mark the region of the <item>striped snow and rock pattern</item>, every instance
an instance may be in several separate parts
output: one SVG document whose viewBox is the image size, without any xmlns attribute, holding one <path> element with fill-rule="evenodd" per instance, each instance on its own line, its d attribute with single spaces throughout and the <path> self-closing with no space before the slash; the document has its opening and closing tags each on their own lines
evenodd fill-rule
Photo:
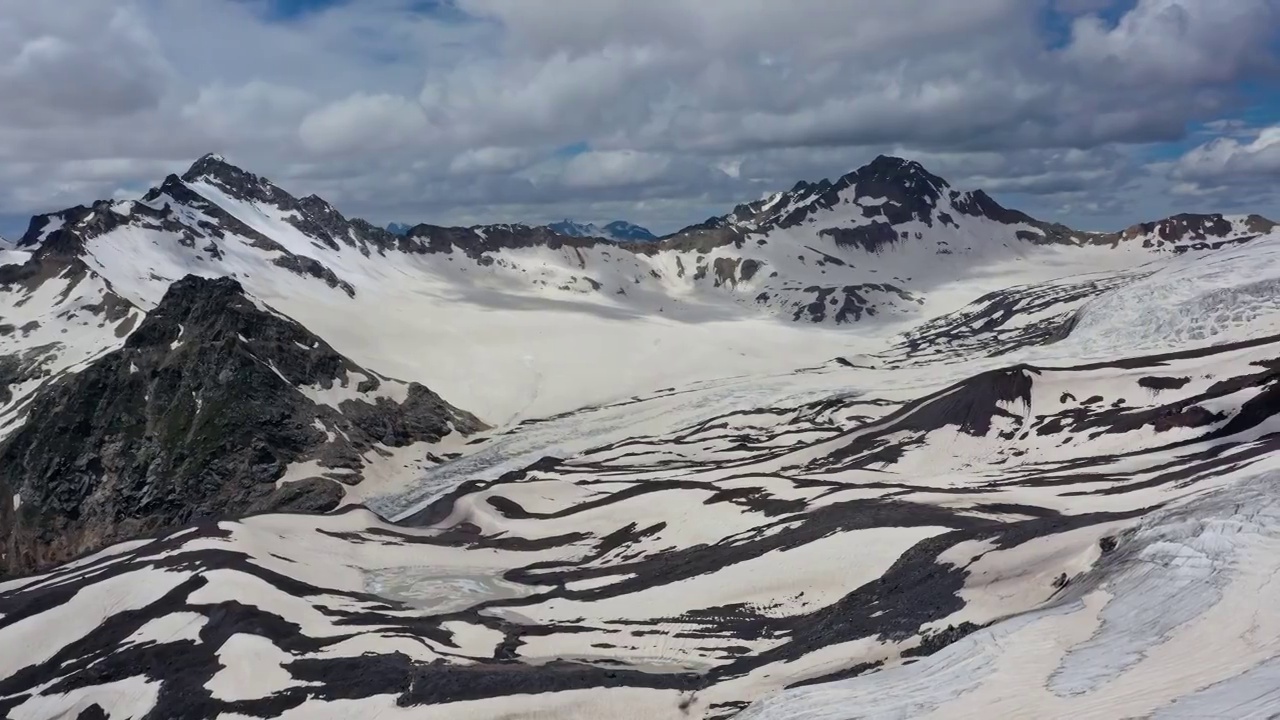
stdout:
<svg viewBox="0 0 1280 720">
<path fill-rule="evenodd" d="M 0 453 L 47 434 L 36 411 L 110 363 L 140 388 L 161 388 L 166 366 L 192 361 L 161 328 L 174 318 L 170 286 L 231 292 L 229 317 L 253 318 L 200 366 L 259 357 L 283 379 L 273 388 L 309 446 L 255 465 L 270 494 L 298 481 L 339 483 L 341 509 L 324 514 L 203 513 L 176 528 L 0 582 L 0 648 L 1 711 L 5 717 L 566 718 L 1249 717 L 1277 708 L 1280 510 L 1274 506 L 1280 445 L 1280 236 L 1260 217 L 1185 216 L 1111 235 L 1079 233 L 1002 208 L 982 193 L 959 193 L 917 165 L 885 157 L 835 182 L 805 183 L 657 243 L 623 247 L 516 227 L 416 228 L 403 238 L 342 216 L 318 198 L 299 199 L 212 156 L 135 203 L 106 203 L 39 218 L 0 269 L 5 314 L 37 325 L 0 335 L 4 357 L 26 357 L 0 406 Z M 57 497 L 120 487 L 87 464 L 65 485 L 56 467 L 16 489 L 0 523 L 21 523 Z M 402 435 L 413 382 L 433 399 L 428 415 L 459 431 Z M 144 514 L 163 476 L 147 476 L 129 513 Z M 337 452 L 350 467 L 341 479 L 321 463 Z M 203 436 L 188 428 L 163 465 Z M 226 398 L 215 373 L 196 389 Z M 294 354 L 278 348 L 294 332 L 303 338 Z M 209 326 L 241 328 L 210 309 Z M 141 413 L 143 447 L 156 416 Z M 118 412 L 112 426 L 141 422 Z"/>
</svg>

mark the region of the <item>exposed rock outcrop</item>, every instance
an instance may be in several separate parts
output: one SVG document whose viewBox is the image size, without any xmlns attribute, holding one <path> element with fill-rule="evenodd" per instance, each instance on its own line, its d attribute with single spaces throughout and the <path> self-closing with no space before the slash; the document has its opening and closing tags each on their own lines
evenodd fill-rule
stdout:
<svg viewBox="0 0 1280 720">
<path fill-rule="evenodd" d="M 235 280 L 188 277 L 176 283 L 119 350 L 103 356 L 78 373 L 49 385 L 33 399 L 25 424 L 0 444 L 0 497 L 16 499 L 0 503 L 0 574 L 22 573 L 47 567 L 109 544 L 205 519 L 228 518 L 265 510 L 322 511 L 335 508 L 344 493 L 333 477 L 349 484 L 359 482 L 366 455 L 419 442 L 434 442 L 453 432 L 470 434 L 483 426 L 475 417 L 453 407 L 422 385 L 398 383 L 363 369 L 339 354 L 305 328 L 246 297 Z M 277 486 L 291 464 L 307 461 L 327 470 L 298 477 L 300 483 Z"/>
</svg>

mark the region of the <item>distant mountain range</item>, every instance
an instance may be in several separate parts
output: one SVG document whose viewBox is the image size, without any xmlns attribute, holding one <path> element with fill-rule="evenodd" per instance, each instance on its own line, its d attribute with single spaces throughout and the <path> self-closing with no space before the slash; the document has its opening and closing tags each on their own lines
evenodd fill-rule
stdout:
<svg viewBox="0 0 1280 720">
<path fill-rule="evenodd" d="M 578 223 L 567 219 L 560 222 L 549 224 L 548 228 L 560 234 L 572 237 L 592 237 L 623 242 L 651 242 L 657 240 L 657 236 L 646 228 L 624 221 L 615 221 L 603 226 L 589 223 Z"/>
<path fill-rule="evenodd" d="M 565 237 L 584 238 L 597 238 L 621 243 L 636 242 L 654 242 L 659 237 L 646 228 L 626 221 L 615 221 L 602 226 L 592 223 L 579 223 L 568 219 L 540 227 Z M 394 222 L 386 226 L 387 231 L 398 236 L 409 236 L 416 226 L 404 223 Z"/>
</svg>

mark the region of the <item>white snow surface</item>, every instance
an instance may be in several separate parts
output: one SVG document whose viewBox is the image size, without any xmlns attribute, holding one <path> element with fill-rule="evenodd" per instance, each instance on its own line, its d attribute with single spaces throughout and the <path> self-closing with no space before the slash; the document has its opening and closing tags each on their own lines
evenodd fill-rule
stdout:
<svg viewBox="0 0 1280 720">
<path fill-rule="evenodd" d="M 1274 472 L 1248 478 L 1172 509 L 1154 513 L 1133 529 L 1124 553 L 1077 580 L 1078 586 L 1044 608 L 1001 621 L 921 661 L 846 681 L 783 692 L 757 703 L 738 717 L 751 720 L 844 720 L 852 718 L 907 718 L 1065 717 L 1246 718 L 1271 716 L 1280 701 L 1275 680 L 1280 658 L 1280 615 L 1273 611 L 1280 592 L 1273 581 L 1280 568 L 1280 476 Z"/>
<path fill-rule="evenodd" d="M 0 354 L 28 353 L 48 371 L 23 382 L 0 416 L 0 439 L 20 425 L 22 397 L 117 345 L 173 281 L 187 274 L 236 277 L 261 306 L 296 319 L 381 381 L 375 395 L 401 402 L 415 380 L 495 426 L 479 437 L 377 451 L 341 510 L 326 516 L 267 515 L 199 526 L 105 550 L 44 574 L 0 582 L 0 649 L 0 704 L 13 718 L 73 717 L 96 702 L 110 718 L 182 713 L 171 698 L 205 697 L 201 716 L 519 718 L 774 718 L 1266 717 L 1280 707 L 1280 500 L 1280 305 L 1280 234 L 1212 249 L 1144 247 L 1142 236 L 1113 245 L 1040 245 L 1018 237 L 1040 229 L 963 215 L 944 194 L 936 206 L 957 224 L 901 223 L 906 238 L 874 251 L 834 244 L 822 229 L 867 227 L 869 210 L 893 204 L 849 190 L 833 207 L 729 245 L 636 253 L 610 245 L 507 248 L 479 262 L 465 252 L 372 251 L 353 236 L 336 248 L 290 223 L 297 211 L 239 198 L 202 180 L 188 187 L 250 229 L 183 244 L 170 232 L 133 221 L 86 240 L 85 271 L 3 288 L 0 322 L 31 329 L 0 336 Z M 303 390 L 315 403 L 340 408 L 367 376 Z M 761 211 L 781 217 L 798 209 L 787 194 L 766 196 Z M 272 261 L 310 257 L 332 276 L 294 272 Z M 174 205 L 171 211 L 197 227 L 213 210 Z M 123 314 L 82 316 L 105 299 L 120 300 Z M 290 467 L 281 483 L 319 471 L 314 461 Z M 182 659 L 168 664 L 140 661 L 143 649 Z M 1231 218 L 1231 242 L 1245 238 L 1248 222 Z M 7 250 L 0 263 L 25 263 L 30 254 Z"/>
</svg>

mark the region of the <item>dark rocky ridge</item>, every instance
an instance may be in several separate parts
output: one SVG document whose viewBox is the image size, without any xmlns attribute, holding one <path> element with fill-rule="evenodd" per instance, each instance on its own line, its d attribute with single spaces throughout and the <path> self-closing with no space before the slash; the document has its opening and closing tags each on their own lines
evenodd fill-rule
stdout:
<svg viewBox="0 0 1280 720">
<path fill-rule="evenodd" d="M 138 223 L 180 233 L 188 246 L 220 238 L 225 229 L 283 252 L 276 264 L 297 273 L 316 277 L 352 295 L 355 290 L 320 260 L 294 255 L 247 227 L 190 188 L 191 183 L 207 183 L 229 196 L 278 208 L 289 223 L 312 238 L 319 250 L 353 246 L 365 255 L 450 253 L 456 249 L 478 263 L 489 264 L 493 255 L 505 249 L 539 247 L 554 249 L 604 246 L 641 255 L 653 255 L 660 251 L 705 252 L 732 245 L 742 249 L 751 235 L 800 226 L 849 199 L 883 198 L 886 202 L 861 207 L 868 226 L 853 228 L 818 228 L 820 234 L 833 238 L 836 244 L 876 252 L 891 244 L 909 241 L 895 226 L 912 221 L 929 226 L 958 227 L 957 218 L 938 208 L 944 197 L 960 215 L 1031 227 L 1017 232 L 1018 239 L 1035 244 L 1118 245 L 1144 236 L 1144 246 L 1181 252 L 1196 249 L 1210 249 L 1251 238 L 1225 240 L 1232 227 L 1221 215 L 1181 215 L 1112 233 L 1083 233 L 1057 223 L 1044 222 L 1019 211 L 1004 207 L 983 191 L 959 192 L 915 161 L 884 155 L 834 181 L 801 182 L 777 196 L 737 206 L 733 211 L 654 240 L 627 242 L 562 234 L 552 227 L 515 224 L 455 227 L 420 224 L 397 234 L 357 218 L 347 218 L 315 194 L 298 199 L 264 178 L 229 164 L 222 156 L 205 155 L 180 177 L 171 175 L 162 186 L 148 194 L 127 219 L 111 211 L 113 203 L 101 202 L 35 218 L 18 246 L 40 245 L 41 229 L 58 217 L 87 239 L 126 223 Z M 209 213 L 216 221 L 193 228 L 163 206 L 168 198 Z M 1248 229 L 1262 235 L 1278 225 L 1257 215 L 1248 217 Z M 203 248 L 217 258 L 217 243 L 210 241 Z M 54 241 L 58 231 L 43 242 Z"/>
<path fill-rule="evenodd" d="M 1179 253 L 1195 250 L 1219 249 L 1225 245 L 1243 242 L 1271 231 L 1280 225 L 1255 213 L 1246 217 L 1245 227 L 1250 236 L 1235 240 L 1224 240 L 1233 230 L 1232 223 L 1220 214 L 1195 214 L 1183 213 L 1157 221 L 1137 224 L 1121 232 L 1097 235 L 1090 239 L 1090 243 L 1113 246 L 1143 238 L 1143 247 L 1157 249 L 1171 249 Z"/>
<path fill-rule="evenodd" d="M 873 197 L 888 199 L 884 205 L 864 208 L 866 215 L 887 226 L 915 220 L 928 224 L 956 225 L 953 217 L 933 211 L 945 192 L 962 211 L 1008 223 L 1025 222 L 1052 227 L 1023 214 L 1004 209 L 983 193 L 959 193 L 918 163 L 884 155 L 835 181 L 800 182 L 770 209 L 766 200 L 738 206 L 730 215 L 713 218 L 658 239 L 623 243 L 603 238 L 574 236 L 556 231 L 554 226 L 499 224 L 468 227 L 447 227 L 423 223 L 396 234 L 358 219 L 347 219 L 316 195 L 297 200 L 265 179 L 232 166 L 219 156 L 209 155 L 198 161 L 181 179 L 185 182 L 206 181 L 232 196 L 274 206 L 297 215 L 288 222 L 334 249 L 340 244 L 357 245 L 365 254 L 395 250 L 408 253 L 451 253 L 455 248 L 479 263 L 486 256 L 511 248 L 547 247 L 553 249 L 606 246 L 648 256 L 664 250 L 706 252 L 729 245 L 743 246 L 748 234 L 799 225 L 819 210 L 833 208 L 841 199 L 841 192 L 856 186 L 858 198 Z M 794 205 L 803 206 L 782 216 L 778 210 Z"/>
<path fill-rule="evenodd" d="M 932 226 L 934 221 L 933 208 L 949 186 L 944 180 L 930 173 L 917 162 L 881 155 L 868 164 L 833 181 L 825 179 L 815 183 L 801 181 L 781 195 L 738 206 L 725 220 L 730 223 L 744 224 L 758 231 L 795 227 L 812 218 L 817 211 L 833 209 L 841 202 L 843 192 L 855 188 L 855 199 L 874 197 L 889 200 L 885 205 L 865 209 L 868 218 L 881 218 L 890 224 L 918 220 Z"/>
<path fill-rule="evenodd" d="M 212 259 L 222 258 L 220 242 L 230 233 L 248 240 L 252 246 L 279 253 L 272 263 L 298 274 L 314 277 L 354 297 L 354 288 L 327 267 L 312 258 L 293 254 L 274 240 L 248 226 L 219 206 L 194 191 L 178 176 L 170 174 L 159 187 L 152 189 L 139 201 L 124 206 L 112 201 L 98 201 L 90 207 L 78 206 L 61 212 L 33 217 L 27 232 L 19 242 L 20 247 L 35 248 L 34 260 L 52 257 L 71 259 L 78 263 L 87 241 L 126 226 L 157 230 L 176 235 L 179 243 L 189 248 L 198 249 Z M 177 212 L 175 204 L 197 211 L 204 217 L 192 219 Z M 63 224 L 56 230 L 46 233 L 44 229 L 59 221 Z"/>
<path fill-rule="evenodd" d="M 1041 222 L 1021 212 L 1003 207 L 983 191 L 962 192 L 953 190 L 947 181 L 924 168 L 920 163 L 897 157 L 881 155 L 865 165 L 833 181 L 825 179 L 815 183 L 801 181 L 785 193 L 740 206 L 723 219 L 713 219 L 725 223 L 744 224 L 759 232 L 795 227 L 815 218 L 817 211 L 833 209 L 844 200 L 885 199 L 884 203 L 862 207 L 863 215 L 876 226 L 892 226 L 917 220 L 930 228 L 936 225 L 957 227 L 956 218 L 937 208 L 945 197 L 959 213 L 974 217 L 983 217 L 1005 224 L 1025 223 L 1042 228 L 1057 228 L 1053 236 L 1062 242 L 1081 234 L 1064 227 Z M 845 196 L 851 188 L 854 194 Z"/>
<path fill-rule="evenodd" d="M 657 240 L 657 236 L 646 228 L 624 221 L 615 221 L 606 225 L 604 229 L 616 238 L 637 242 L 649 242 Z"/>
<path fill-rule="evenodd" d="M 342 401 L 337 408 L 315 403 L 298 388 L 344 386 L 354 393 L 375 393 L 386 380 L 353 364 L 297 323 L 253 304 L 235 280 L 188 277 L 176 283 L 120 349 L 42 390 L 31 404 L 25 424 L 0 444 L 0 514 L 0 576 L 39 570 L 112 543 L 207 519 L 228 518 L 260 511 L 323 511 L 335 507 L 344 493 L 332 478 L 358 483 L 366 454 L 376 452 L 378 444 L 399 448 L 419 441 L 436 441 L 454 431 L 468 434 L 484 427 L 478 419 L 453 407 L 422 385 L 410 384 L 403 403 L 374 395 Z M 333 471 L 276 489 L 289 464 L 311 459 Z"/>
<path fill-rule="evenodd" d="M 232 197 L 275 207 L 287 214 L 287 221 L 302 232 L 330 249 L 337 249 L 343 245 L 356 248 L 366 256 L 375 253 L 382 254 L 394 250 L 406 251 L 411 249 L 402 236 L 359 219 L 348 219 L 320 197 L 312 195 L 299 199 L 264 178 L 232 165 L 220 156 L 210 154 L 200 159 L 180 178 L 183 183 L 205 182 Z"/>
<path fill-rule="evenodd" d="M 818 211 L 830 210 L 846 199 L 883 198 L 888 202 L 863 208 L 863 214 L 872 224 L 855 228 L 825 228 L 819 234 L 837 239 L 837 244 L 860 247 L 872 253 L 890 244 L 904 240 L 894 226 L 915 220 L 929 226 L 958 226 L 954 217 L 935 208 L 944 195 L 959 214 L 971 217 L 984 218 L 1006 225 L 1026 224 L 1035 230 L 1020 230 L 1017 237 L 1033 244 L 1102 245 L 1117 246 L 1143 237 L 1143 247 L 1178 252 L 1212 249 L 1248 240 L 1277 228 L 1280 224 L 1258 215 L 1249 215 L 1245 224 L 1249 237 L 1225 240 L 1234 228 L 1221 214 L 1182 214 L 1152 222 L 1142 223 L 1112 234 L 1080 232 L 1060 223 L 1045 222 L 1023 212 L 1005 207 L 981 189 L 965 192 L 954 190 L 945 180 L 933 174 L 917 162 L 884 155 L 834 181 L 800 182 L 786 192 L 736 207 L 733 212 L 681 231 L 664 243 L 693 231 L 723 230 L 730 227 L 758 232 L 795 227 L 818 217 Z"/>
<path fill-rule="evenodd" d="M 1017 211 L 1005 209 L 981 191 L 962 193 L 950 189 L 949 184 L 914 161 L 881 155 L 872 162 L 834 181 L 800 182 L 778 199 L 765 199 L 737 206 L 730 214 L 709 219 L 653 241 L 622 243 L 601 238 L 572 236 L 557 232 L 554 227 L 504 224 L 469 227 L 445 227 L 421 223 L 404 233 L 413 242 L 401 249 L 411 252 L 446 253 L 456 248 L 476 260 L 508 248 L 547 247 L 551 249 L 608 246 L 643 255 L 652 255 L 664 250 L 705 252 L 731 245 L 743 247 L 748 235 L 799 226 L 820 211 L 834 208 L 842 199 L 842 193 L 854 187 L 857 198 L 886 198 L 885 204 L 863 208 L 865 216 L 873 221 L 872 227 L 888 229 L 874 238 L 838 238 L 841 243 L 865 247 L 872 252 L 899 238 L 895 225 L 916 220 L 927 225 L 958 226 L 954 217 L 934 209 L 946 194 L 960 212 L 1009 224 L 1024 222 L 1043 229 L 1045 234 L 1026 239 L 1042 242 L 1077 242 L 1080 234 L 1062 226 L 1043 223 Z M 832 229 L 822 231 L 833 236 L 844 231 Z"/>
<path fill-rule="evenodd" d="M 575 248 L 587 248 L 602 244 L 614 245 L 614 243 L 596 238 L 573 237 L 557 233 L 545 227 L 521 225 L 496 225 L 470 228 L 458 227 L 447 227 L 421 224 L 409 229 L 407 238 L 421 243 L 417 249 L 421 252 L 450 253 L 456 248 L 475 260 L 479 260 L 487 254 L 511 248 L 545 247 L 556 250 L 566 247 Z"/>
</svg>

